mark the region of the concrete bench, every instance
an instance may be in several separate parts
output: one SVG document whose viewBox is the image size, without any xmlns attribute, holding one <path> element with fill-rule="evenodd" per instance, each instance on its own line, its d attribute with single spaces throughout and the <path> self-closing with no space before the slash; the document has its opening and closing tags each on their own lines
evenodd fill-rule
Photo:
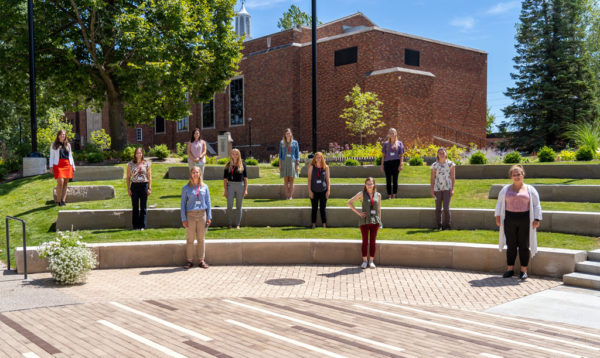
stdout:
<svg viewBox="0 0 600 358">
<path fill-rule="evenodd" d="M 523 166 L 526 174 L 526 178 L 564 178 L 587 179 L 600 179 L 600 164 L 556 164 L 540 165 L 525 164 Z M 495 179 L 504 178 L 508 179 L 508 171 L 512 165 L 506 164 L 501 165 L 460 165 L 456 167 L 456 179 Z"/>
<path fill-rule="evenodd" d="M 224 166 L 209 166 L 204 167 L 203 178 L 205 180 L 223 180 Z M 168 179 L 178 179 L 189 180 L 189 166 L 176 166 L 174 167 L 168 167 Z M 258 166 L 247 166 L 247 175 L 249 179 L 254 179 L 259 178 L 260 172 Z"/>
<path fill-rule="evenodd" d="M 280 264 L 356 265 L 360 262 L 361 240 L 309 239 L 247 239 L 245 240 L 206 240 L 206 261 L 212 265 L 265 265 Z M 469 270 L 500 273 L 506 269 L 506 253 L 499 251 L 497 245 L 484 244 L 431 242 L 379 240 L 377 244 L 375 261 L 378 265 Z M 183 266 L 185 253 L 185 240 L 151 241 L 89 244 L 99 258 L 99 269 L 162 266 Z M 535 275 L 558 277 L 574 271 L 576 263 L 586 260 L 587 255 L 586 251 L 546 248 L 539 248 L 537 254 L 531 259 L 528 272 Z M 37 247 L 29 247 L 27 251 L 28 271 L 32 273 L 47 271 L 47 261 L 39 259 Z M 23 273 L 23 248 L 17 248 L 15 256 L 18 273 Z M 182 229 L 181 238 L 185 235 Z"/>
<path fill-rule="evenodd" d="M 535 184 L 534 186 L 538 192 L 542 201 L 554 201 L 577 202 L 600 202 L 600 185 L 577 185 L 555 184 Z M 490 199 L 497 199 L 500 191 L 506 184 L 494 184 L 490 187 L 489 196 Z"/>
<path fill-rule="evenodd" d="M 56 225 L 57 230 L 79 230 L 131 228 L 131 209 L 122 209 L 114 210 L 59 210 Z M 243 209 L 242 226 L 260 227 L 273 226 L 300 226 L 305 227 L 311 224 L 311 209 L 307 207 L 248 207 Z M 542 231 L 594 236 L 600 236 L 600 213 L 587 212 L 544 211 L 540 229 Z M 435 228 L 434 208 L 403 208 L 382 208 L 383 226 L 390 228 Z M 452 209 L 452 228 L 471 230 L 477 229 L 488 230 L 497 230 L 493 209 L 458 209 Z M 164 209 L 149 209 L 147 222 L 149 228 L 172 228 L 181 227 L 180 208 L 166 208 Z M 345 207 L 327 207 L 328 227 L 358 227 L 358 216 Z M 227 226 L 226 208 L 219 207 L 212 210 L 214 226 Z"/>
<path fill-rule="evenodd" d="M 248 187 L 248 199 L 285 199 L 284 186 L 279 184 L 250 184 Z M 423 198 L 431 196 L 429 184 L 398 184 L 398 197 L 403 198 Z M 349 199 L 357 193 L 363 190 L 365 184 L 331 184 L 330 191 L 330 198 L 344 198 Z M 294 185 L 294 198 L 308 198 L 308 189 L 306 184 Z M 379 184 L 384 186 L 386 184 Z"/>
<path fill-rule="evenodd" d="M 385 177 L 385 174 L 381 170 L 381 166 L 369 165 L 364 166 L 329 166 L 330 170 L 330 178 L 360 178 L 375 177 L 373 178 L 381 177 Z M 300 176 L 303 177 L 308 177 L 308 165 L 301 167 Z"/>
<path fill-rule="evenodd" d="M 77 202 L 89 201 L 104 200 L 113 199 L 115 196 L 115 190 L 113 186 L 109 185 L 91 185 L 87 186 L 67 186 L 67 193 L 66 202 L 70 203 Z M 54 187 L 53 194 L 55 202 L 57 200 L 56 193 L 56 187 Z"/>
<path fill-rule="evenodd" d="M 120 180 L 124 178 L 124 168 L 120 166 L 77 166 L 74 175 L 73 181 L 89 181 L 112 180 Z"/>
</svg>

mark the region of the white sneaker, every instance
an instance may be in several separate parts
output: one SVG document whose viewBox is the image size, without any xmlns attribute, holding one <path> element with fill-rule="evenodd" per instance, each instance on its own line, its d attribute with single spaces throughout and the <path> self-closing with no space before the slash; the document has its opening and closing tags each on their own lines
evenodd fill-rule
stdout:
<svg viewBox="0 0 600 358">
<path fill-rule="evenodd" d="M 369 263 L 369 267 L 372 268 L 376 268 L 376 266 L 373 261 L 370 261 Z"/>
<path fill-rule="evenodd" d="M 361 265 L 360 267 L 363 269 L 366 269 L 367 267 L 367 263 L 365 260 Z"/>
</svg>

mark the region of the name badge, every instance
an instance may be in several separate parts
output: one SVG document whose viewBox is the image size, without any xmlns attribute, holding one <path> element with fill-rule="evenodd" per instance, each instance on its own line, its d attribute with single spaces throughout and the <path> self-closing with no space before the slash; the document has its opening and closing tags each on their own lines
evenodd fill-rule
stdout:
<svg viewBox="0 0 600 358">
<path fill-rule="evenodd" d="M 322 182 L 322 180 L 316 180 L 316 181 L 317 184 L 321 184 Z"/>
<path fill-rule="evenodd" d="M 325 182 L 321 183 L 323 184 L 323 187 L 327 187 L 327 183 Z"/>
<path fill-rule="evenodd" d="M 287 157 L 291 158 L 293 156 L 291 154 L 287 154 Z"/>
<path fill-rule="evenodd" d="M 202 202 L 198 200 L 194 203 L 197 205 L 201 205 L 202 203 Z"/>
<path fill-rule="evenodd" d="M 371 215 L 376 215 L 376 210 L 372 210 L 370 211 Z"/>
<path fill-rule="evenodd" d="M 395 152 L 391 152 L 390 155 L 395 155 Z"/>
</svg>

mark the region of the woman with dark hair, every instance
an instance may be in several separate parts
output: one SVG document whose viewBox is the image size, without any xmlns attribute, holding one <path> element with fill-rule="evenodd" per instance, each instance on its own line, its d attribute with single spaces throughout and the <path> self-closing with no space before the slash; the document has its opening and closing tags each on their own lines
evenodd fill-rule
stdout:
<svg viewBox="0 0 600 358">
<path fill-rule="evenodd" d="M 455 175 L 455 166 L 453 162 L 448 159 L 446 148 L 439 148 L 437 152 L 437 161 L 431 165 L 430 187 L 432 196 L 435 198 L 435 209 L 436 221 L 438 230 L 447 230 L 451 229 L 450 204 L 450 200 L 454 193 Z M 442 222 L 442 205 L 443 207 L 444 220 Z"/>
<path fill-rule="evenodd" d="M 291 200 L 293 196 L 294 178 L 298 178 L 299 158 L 299 145 L 297 141 L 293 139 L 292 130 L 288 128 L 284 131 L 284 135 L 280 143 L 279 154 L 279 165 L 280 177 L 284 179 L 284 183 L 286 198 L 287 199 Z"/>
<path fill-rule="evenodd" d="M 382 225 L 381 216 L 381 194 L 377 193 L 375 179 L 369 176 L 365 181 L 365 185 L 362 192 L 358 193 L 347 202 L 347 206 L 360 217 L 359 222 L 362 238 L 362 257 L 363 261 L 361 267 L 364 269 L 368 267 L 375 269 L 374 258 L 376 247 L 376 238 L 378 230 Z M 357 200 L 362 200 L 362 210 L 358 211 L 353 204 Z M 367 265 L 367 247 L 370 259 Z"/>
<path fill-rule="evenodd" d="M 229 160 L 224 169 L 224 195 L 227 200 L 227 207 L 228 227 L 232 229 L 232 222 L 235 221 L 236 229 L 240 229 L 242 214 L 242 206 L 243 200 L 247 195 L 248 182 L 246 165 L 242 159 L 239 149 L 233 149 L 230 154 Z M 236 208 L 233 212 L 233 204 L 234 198 L 236 201 Z"/>
<path fill-rule="evenodd" d="M 503 249 L 506 243 L 507 270 L 503 275 L 504 279 L 514 276 L 514 266 L 518 251 L 520 262 L 520 280 L 528 279 L 527 269 L 530 257 L 535 255 L 537 251 L 537 239 L 536 230 L 540 225 L 542 218 L 542 210 L 538 192 L 533 186 L 524 184 L 525 171 L 521 165 L 513 165 L 508 172 L 513 183 L 503 187 L 499 193 L 495 213 L 497 226 L 499 226 L 499 251 Z"/>
<path fill-rule="evenodd" d="M 203 172 L 206 160 L 205 155 L 206 157 L 207 146 L 205 141 L 201 139 L 201 133 L 199 128 L 195 128 L 192 133 L 191 139 L 187 144 L 188 167 L 190 169 L 195 166 L 200 167 L 202 173 Z"/>
<path fill-rule="evenodd" d="M 323 228 L 326 228 L 327 219 L 326 214 L 326 206 L 327 200 L 330 194 L 330 181 L 329 168 L 326 163 L 323 153 L 316 152 L 308 168 L 308 191 L 311 202 L 312 210 L 311 214 L 312 228 L 316 227 L 317 210 L 320 203 L 320 208 L 321 220 Z"/>
<path fill-rule="evenodd" d="M 53 169 L 54 178 L 57 180 L 56 191 L 56 197 L 55 202 L 60 206 L 66 206 L 67 187 L 68 181 L 73 178 L 73 172 L 76 170 L 73 158 L 70 144 L 65 131 L 61 129 L 57 133 L 55 140 L 50 147 L 50 155 L 49 164 Z"/>
<path fill-rule="evenodd" d="M 144 230 L 146 227 L 147 199 L 151 193 L 152 180 L 151 175 L 151 164 L 144 159 L 143 148 L 139 147 L 135 149 L 134 157 L 127 167 L 127 176 L 126 180 L 128 193 L 132 201 L 132 225 L 134 230 Z"/>
<path fill-rule="evenodd" d="M 212 220 L 210 195 L 208 186 L 203 183 L 201 169 L 197 166 L 193 166 L 190 171 L 190 179 L 188 183 L 182 187 L 180 212 L 182 223 L 186 231 L 187 240 L 186 247 L 186 263 L 183 268 L 188 269 L 193 266 L 194 250 L 194 241 L 197 241 L 196 251 L 199 262 L 198 266 L 204 268 L 209 268 L 205 261 L 205 230 L 210 225 Z"/>
</svg>

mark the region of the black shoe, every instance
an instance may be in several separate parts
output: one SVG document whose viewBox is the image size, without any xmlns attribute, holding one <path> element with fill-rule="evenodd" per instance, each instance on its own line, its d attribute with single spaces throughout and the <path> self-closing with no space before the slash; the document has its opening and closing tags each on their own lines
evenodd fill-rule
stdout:
<svg viewBox="0 0 600 358">
<path fill-rule="evenodd" d="M 506 271 L 503 275 L 503 278 L 509 278 L 513 276 L 514 274 L 514 270 L 510 270 Z"/>
<path fill-rule="evenodd" d="M 442 225 L 438 225 L 437 229 L 438 231 L 442 231 L 443 230 L 443 226 Z"/>
<path fill-rule="evenodd" d="M 451 230 L 451 226 L 449 225 L 445 226 L 444 225 L 443 230 Z"/>
<path fill-rule="evenodd" d="M 66 202 L 65 201 L 61 201 L 61 206 L 66 206 Z"/>
<path fill-rule="evenodd" d="M 528 278 L 528 274 L 526 272 L 522 272 L 522 270 L 519 275 L 520 279 L 524 281 L 525 280 Z"/>
</svg>

